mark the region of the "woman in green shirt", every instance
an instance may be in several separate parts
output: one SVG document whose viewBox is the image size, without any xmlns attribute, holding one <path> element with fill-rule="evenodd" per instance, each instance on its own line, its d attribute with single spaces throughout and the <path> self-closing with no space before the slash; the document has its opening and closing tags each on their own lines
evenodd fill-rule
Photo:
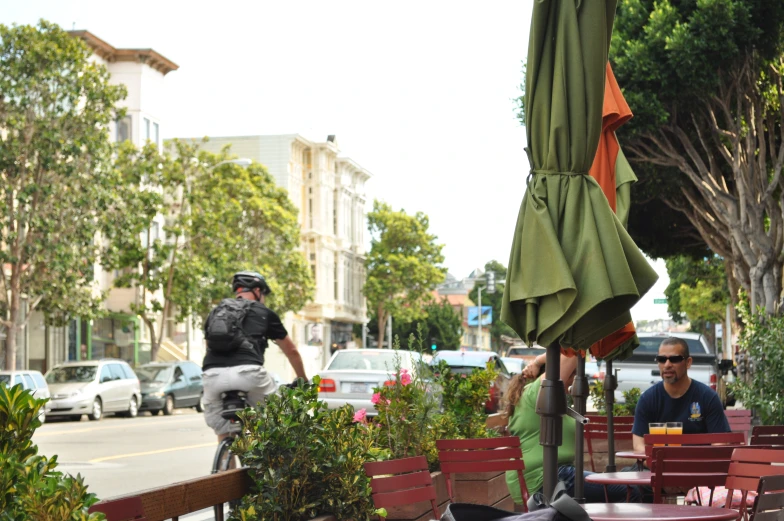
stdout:
<svg viewBox="0 0 784 521">
<path fill-rule="evenodd" d="M 542 490 L 543 483 L 543 449 L 539 442 L 541 419 L 535 410 L 537 397 L 541 386 L 542 376 L 525 385 L 525 372 L 515 376 L 506 393 L 509 433 L 519 437 L 525 465 L 524 477 L 530 496 Z M 563 416 L 563 443 L 558 449 L 558 479 L 565 483 L 567 494 L 574 496 L 575 420 L 568 416 Z M 560 377 L 568 391 L 572 384 L 576 373 L 577 358 L 562 355 Z M 604 486 L 585 483 L 584 491 L 586 502 L 605 502 Z M 517 472 L 507 471 L 506 476 L 507 484 L 514 501 L 519 504 L 523 502 Z M 608 486 L 607 492 L 610 502 L 624 502 L 626 498 L 626 486 Z"/>
</svg>

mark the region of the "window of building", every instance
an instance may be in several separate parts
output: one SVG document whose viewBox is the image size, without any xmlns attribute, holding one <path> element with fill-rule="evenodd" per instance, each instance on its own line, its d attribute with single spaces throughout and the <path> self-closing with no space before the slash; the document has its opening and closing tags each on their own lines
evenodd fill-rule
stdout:
<svg viewBox="0 0 784 521">
<path fill-rule="evenodd" d="M 126 116 L 116 121 L 116 142 L 123 142 L 131 139 L 131 129 L 132 121 L 130 116 Z"/>
<path fill-rule="evenodd" d="M 158 146 L 160 146 L 159 125 L 158 123 L 153 123 L 153 134 L 152 139 L 154 143 Z"/>
<path fill-rule="evenodd" d="M 338 190 L 334 190 L 333 201 L 333 234 L 337 236 L 338 234 L 338 201 L 339 195 Z"/>
<path fill-rule="evenodd" d="M 309 198 L 308 210 L 309 224 L 309 228 L 313 229 L 313 199 Z"/>
<path fill-rule="evenodd" d="M 316 266 L 315 264 L 311 264 L 311 270 L 313 281 L 315 282 L 317 281 L 316 272 Z"/>
<path fill-rule="evenodd" d="M 338 301 L 339 291 L 339 286 L 338 282 L 339 276 L 339 254 L 335 252 L 334 257 L 334 266 L 333 264 L 334 270 L 334 290 L 333 292 L 334 296 L 334 300 Z"/>
<path fill-rule="evenodd" d="M 143 132 L 142 141 L 145 142 L 145 143 L 151 139 L 151 121 L 147 118 L 143 118 Z"/>
</svg>

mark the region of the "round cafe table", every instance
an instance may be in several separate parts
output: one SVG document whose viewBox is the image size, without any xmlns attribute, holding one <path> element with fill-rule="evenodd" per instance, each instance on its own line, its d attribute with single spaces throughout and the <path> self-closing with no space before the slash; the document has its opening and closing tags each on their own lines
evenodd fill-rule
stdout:
<svg viewBox="0 0 784 521">
<path fill-rule="evenodd" d="M 625 485 L 627 488 L 627 503 L 629 502 L 631 493 L 631 486 L 650 486 L 651 482 L 651 471 L 634 471 L 632 472 L 621 472 L 599 473 L 590 474 L 584 478 L 586 482 L 602 485 L 605 487 L 605 499 L 609 504 L 609 498 L 607 492 L 606 486 L 611 485 Z"/>
<path fill-rule="evenodd" d="M 636 459 L 639 461 L 643 461 L 648 458 L 645 453 L 639 453 L 631 451 L 617 451 L 616 454 L 616 458 L 629 459 Z"/>
<path fill-rule="evenodd" d="M 738 518 L 739 514 L 736 510 L 715 507 L 675 505 L 669 504 L 593 503 L 582 505 L 593 521 L 622 521 L 626 520 L 635 521 L 731 521 Z"/>
</svg>

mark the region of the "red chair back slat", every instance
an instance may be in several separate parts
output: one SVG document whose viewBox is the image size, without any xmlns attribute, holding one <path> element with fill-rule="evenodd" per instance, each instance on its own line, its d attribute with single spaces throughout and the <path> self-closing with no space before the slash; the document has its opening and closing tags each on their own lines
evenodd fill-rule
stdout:
<svg viewBox="0 0 784 521">
<path fill-rule="evenodd" d="M 760 479 L 756 497 L 751 516 L 750 521 L 784 521 L 784 475 L 780 475 L 767 476 Z"/>
<path fill-rule="evenodd" d="M 684 446 L 680 447 L 652 447 L 651 469 L 652 477 L 652 487 L 654 491 L 654 503 L 662 502 L 662 487 L 707 487 L 712 489 L 725 484 L 734 448 L 726 446 Z"/>
<path fill-rule="evenodd" d="M 517 471 L 523 502 L 523 508 L 527 510 L 528 492 L 523 473 L 525 468 L 522 456 L 519 437 L 515 436 L 508 436 L 499 438 L 487 438 L 459 440 L 437 440 L 436 444 L 441 464 L 441 470 L 445 477 L 450 500 L 454 502 L 454 493 L 453 474 L 458 473 L 487 472 L 512 470 Z"/>
<path fill-rule="evenodd" d="M 755 426 L 752 431 L 750 445 L 784 445 L 784 426 L 780 425 L 775 426 Z"/>
<path fill-rule="evenodd" d="M 669 446 L 675 445 L 686 446 L 691 446 L 721 444 L 728 444 L 745 445 L 745 437 L 743 433 L 737 432 L 731 432 L 729 433 L 687 434 L 679 435 L 657 434 L 653 435 L 649 434 L 644 434 L 644 440 L 646 448 L 646 456 L 651 457 L 651 449 L 654 445 Z"/>
<path fill-rule="evenodd" d="M 731 506 L 734 490 L 740 490 L 742 494 L 741 501 L 741 516 L 745 518 L 748 512 L 745 506 L 748 491 L 758 489 L 760 477 L 776 475 L 784 473 L 784 450 L 774 448 L 766 449 L 755 447 L 753 448 L 738 448 L 733 452 L 725 486 L 727 490 L 727 500 L 725 504 L 726 509 Z"/>
<path fill-rule="evenodd" d="M 100 512 L 106 516 L 106 521 L 146 521 L 141 497 L 129 497 L 115 500 L 107 500 L 92 506 L 88 509 L 88 513 Z"/>
<path fill-rule="evenodd" d="M 480 450 L 468 451 L 460 451 L 454 450 L 452 451 L 443 451 L 439 452 L 439 459 L 441 463 L 448 462 L 460 462 L 485 461 L 489 458 L 485 452 Z M 514 458 L 518 459 L 522 458 L 522 450 L 519 448 L 507 448 L 503 449 L 494 449 L 491 459 L 509 459 Z"/>
<path fill-rule="evenodd" d="M 592 471 L 596 473 L 593 451 L 593 440 L 608 440 L 608 433 L 607 424 L 589 424 L 584 425 L 584 433 L 585 447 L 588 452 Z M 626 440 L 632 440 L 631 424 L 614 425 L 613 433 L 615 441 Z M 608 451 L 613 449 L 608 447 Z"/>
<path fill-rule="evenodd" d="M 400 506 L 426 501 L 430 501 L 435 520 L 440 517 L 436 503 L 436 493 L 429 470 L 426 458 L 422 456 L 415 457 L 379 462 L 369 462 L 364 464 L 366 474 L 371 478 L 372 497 L 376 508 Z"/>
<path fill-rule="evenodd" d="M 602 424 L 607 425 L 607 415 L 585 415 L 589 419 L 589 423 L 585 425 L 598 424 Z M 634 416 L 614 416 L 613 419 L 614 425 L 627 424 L 634 424 Z"/>
<path fill-rule="evenodd" d="M 743 409 L 732 410 L 732 409 L 725 410 L 725 414 L 728 418 L 733 417 L 745 417 L 752 418 L 752 411 Z"/>
</svg>

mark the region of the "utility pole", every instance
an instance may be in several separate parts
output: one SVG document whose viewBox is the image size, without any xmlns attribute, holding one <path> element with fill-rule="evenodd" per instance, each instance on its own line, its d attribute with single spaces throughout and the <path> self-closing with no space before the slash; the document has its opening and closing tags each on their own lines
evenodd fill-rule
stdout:
<svg viewBox="0 0 784 521">
<path fill-rule="evenodd" d="M 482 343 L 483 333 L 482 328 L 483 324 L 482 301 L 482 294 L 483 286 L 479 285 L 477 286 L 478 296 L 478 333 L 477 337 L 478 347 L 480 351 L 483 347 L 483 341 Z M 485 274 L 486 290 L 487 294 L 495 294 L 495 287 L 494 272 L 489 271 Z M 476 283 L 479 284 L 479 278 Z"/>
</svg>

